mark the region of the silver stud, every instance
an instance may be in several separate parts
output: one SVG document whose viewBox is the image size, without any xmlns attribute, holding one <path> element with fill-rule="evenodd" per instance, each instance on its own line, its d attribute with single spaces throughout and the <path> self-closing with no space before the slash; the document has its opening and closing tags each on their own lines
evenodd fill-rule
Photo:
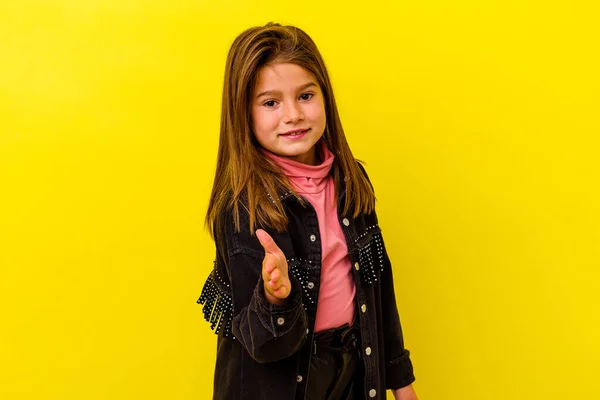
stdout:
<svg viewBox="0 0 600 400">
<path fill-rule="evenodd" d="M 345 226 L 349 226 L 350 223 L 348 219 L 346 218 L 345 217 L 342 221 L 342 222 Z"/>
<path fill-rule="evenodd" d="M 367 356 L 371 355 L 371 349 L 370 347 L 366 347 L 365 352 L 365 353 Z"/>
<path fill-rule="evenodd" d="M 281 326 L 282 325 L 285 323 L 285 319 L 283 317 L 279 317 L 277 320 L 277 324 Z"/>
<path fill-rule="evenodd" d="M 298 375 L 297 378 L 297 382 L 302 382 L 303 378 L 301 375 Z"/>
<path fill-rule="evenodd" d="M 316 241 L 316 236 L 315 235 L 311 235 L 310 238 L 310 239 L 312 242 Z"/>
<path fill-rule="evenodd" d="M 369 392 L 369 396 L 372 398 L 374 398 L 375 397 L 377 393 L 375 389 L 371 389 Z"/>
<path fill-rule="evenodd" d="M 314 287 L 314 283 L 312 282 L 308 282 L 307 286 L 309 289 L 313 289 Z"/>
</svg>

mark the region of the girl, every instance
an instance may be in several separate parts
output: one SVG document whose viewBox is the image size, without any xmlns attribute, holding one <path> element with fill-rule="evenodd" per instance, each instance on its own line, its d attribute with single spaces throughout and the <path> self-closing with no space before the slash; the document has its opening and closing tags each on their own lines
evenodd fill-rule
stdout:
<svg viewBox="0 0 600 400">
<path fill-rule="evenodd" d="M 392 271 L 374 209 L 375 196 L 365 170 L 354 158 L 344 135 L 327 70 L 317 47 L 305 32 L 295 27 L 270 23 L 265 26 L 248 29 L 237 37 L 231 47 L 226 64 L 217 168 L 206 219 L 216 244 L 216 261 L 197 302 L 203 305 L 204 315 L 218 335 L 217 357 L 214 384 L 214 399 L 274 400 L 385 399 L 385 389 L 392 389 L 396 399 L 417 399 L 411 384 L 415 378 L 408 352 L 405 348 L 395 300 Z"/>
</svg>

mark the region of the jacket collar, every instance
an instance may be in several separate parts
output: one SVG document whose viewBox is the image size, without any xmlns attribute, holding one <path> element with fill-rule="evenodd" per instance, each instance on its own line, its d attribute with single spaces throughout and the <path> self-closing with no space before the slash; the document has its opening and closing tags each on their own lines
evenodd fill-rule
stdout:
<svg viewBox="0 0 600 400">
<path fill-rule="evenodd" d="M 278 195 L 280 201 L 284 201 L 286 199 L 290 197 L 293 197 L 293 192 L 286 188 L 282 187 L 279 187 L 277 191 L 277 197 Z M 267 192 L 268 193 L 266 193 L 269 199 L 272 203 L 276 203 L 275 202 L 271 194 Z"/>
</svg>

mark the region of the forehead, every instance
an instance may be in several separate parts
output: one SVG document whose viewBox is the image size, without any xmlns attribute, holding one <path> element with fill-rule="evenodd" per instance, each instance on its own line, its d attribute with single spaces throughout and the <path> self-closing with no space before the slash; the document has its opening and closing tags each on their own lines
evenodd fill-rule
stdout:
<svg viewBox="0 0 600 400">
<path fill-rule="evenodd" d="M 258 70 L 255 91 L 264 90 L 272 90 L 277 89 L 281 90 L 292 89 L 310 82 L 317 84 L 317 80 L 314 74 L 305 68 L 295 64 L 287 63 L 282 63 L 280 64 L 268 65 L 264 66 Z"/>
</svg>

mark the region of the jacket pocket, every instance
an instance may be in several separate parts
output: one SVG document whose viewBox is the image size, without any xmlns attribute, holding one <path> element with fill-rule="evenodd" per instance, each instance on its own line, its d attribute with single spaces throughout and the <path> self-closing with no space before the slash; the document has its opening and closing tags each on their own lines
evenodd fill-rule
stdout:
<svg viewBox="0 0 600 400">
<path fill-rule="evenodd" d="M 359 275 L 364 285 L 370 285 L 379 281 L 381 271 L 383 271 L 385 263 L 385 254 L 383 240 L 380 227 L 376 224 L 365 229 L 356 239 L 353 248 L 354 257 L 355 261 L 354 268 L 358 268 Z"/>
</svg>

